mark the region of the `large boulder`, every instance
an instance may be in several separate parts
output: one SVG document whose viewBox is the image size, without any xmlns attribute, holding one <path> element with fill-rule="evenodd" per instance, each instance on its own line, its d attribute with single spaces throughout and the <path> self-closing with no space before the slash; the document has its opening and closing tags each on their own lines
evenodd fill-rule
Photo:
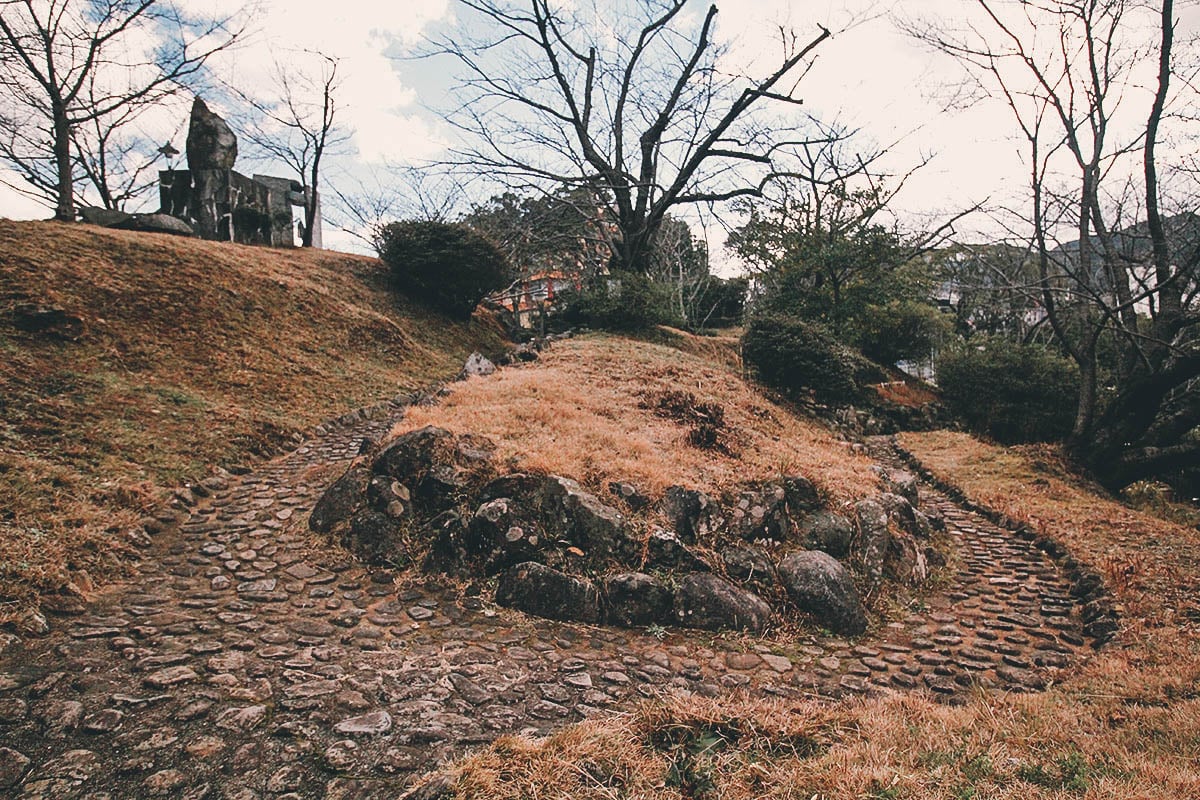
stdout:
<svg viewBox="0 0 1200 800">
<path fill-rule="evenodd" d="M 404 551 L 404 523 L 384 513 L 368 508 L 363 508 L 352 516 L 342 536 L 343 545 L 370 563 L 382 564 L 387 563 L 405 563 L 408 556 Z"/>
<path fill-rule="evenodd" d="M 452 507 L 466 494 L 492 476 L 491 458 L 495 448 L 495 444 L 486 438 L 467 435 L 457 436 L 441 428 L 428 426 L 401 434 L 386 446 L 376 457 L 372 465 L 372 472 L 399 480 L 410 492 L 421 513 L 438 513 Z"/>
<path fill-rule="evenodd" d="M 501 574 L 495 596 L 496 604 L 546 618 L 593 623 L 599 622 L 601 617 L 599 593 L 594 585 L 588 580 L 571 576 L 536 562 L 525 562 L 512 567 Z"/>
<path fill-rule="evenodd" d="M 798 525 L 798 538 L 805 548 L 821 550 L 837 558 L 842 558 L 848 555 L 850 551 L 854 532 L 853 524 L 845 516 L 829 511 L 818 511 L 805 517 Z"/>
<path fill-rule="evenodd" d="M 362 466 L 352 466 L 349 470 L 333 483 L 317 502 L 309 518 L 309 528 L 319 533 L 329 533 L 340 523 L 348 520 L 364 506 L 367 500 L 366 492 L 372 476 L 370 470 Z"/>
<path fill-rule="evenodd" d="M 767 587 L 774 585 L 776 581 L 775 568 L 766 550 L 755 546 L 735 546 L 722 549 L 720 555 L 727 575 L 737 581 Z"/>
<path fill-rule="evenodd" d="M 858 636 L 866 630 L 867 619 L 860 597 L 846 568 L 832 556 L 820 551 L 803 551 L 786 556 L 778 567 L 779 577 L 790 599 L 803 611 L 813 616 L 821 625 L 841 635 Z"/>
<path fill-rule="evenodd" d="M 919 481 L 916 475 L 906 470 L 892 469 L 887 471 L 884 477 L 884 482 L 890 492 L 903 496 L 913 507 L 919 506 Z"/>
<path fill-rule="evenodd" d="M 634 572 L 612 575 L 606 578 L 603 585 L 607 611 L 606 618 L 609 623 L 627 627 L 637 627 L 670 622 L 674 604 L 674 596 L 671 590 L 659 580 L 647 574 Z"/>
<path fill-rule="evenodd" d="M 693 544 L 705 538 L 713 530 L 712 517 L 715 510 L 715 502 L 702 492 L 681 486 L 671 486 L 666 489 L 658 507 L 680 540 L 687 544 Z"/>
<path fill-rule="evenodd" d="M 447 430 L 433 426 L 425 427 L 404 433 L 389 442 L 377 456 L 372 465 L 372 470 L 375 474 L 386 475 L 405 481 L 421 476 L 436 464 L 445 461 L 453 445 L 454 435 Z"/>
<path fill-rule="evenodd" d="M 876 499 L 884 508 L 890 519 L 911 536 L 922 539 L 931 538 L 933 530 L 932 525 L 926 515 L 916 509 L 906 497 L 893 493 L 882 493 Z"/>
<path fill-rule="evenodd" d="M 633 543 L 628 534 L 625 518 L 618 510 L 606 505 L 593 495 L 585 491 L 574 480 L 549 475 L 543 488 L 542 511 L 546 516 L 547 530 L 559 532 L 580 549 L 591 562 L 598 563 L 613 557 L 628 555 Z"/>
<path fill-rule="evenodd" d="M 888 525 L 889 516 L 883 504 L 873 499 L 864 499 L 855 504 L 856 535 L 854 542 L 855 557 L 870 590 L 876 589 L 882 581 L 891 535 Z"/>
<path fill-rule="evenodd" d="M 195 234 L 191 225 L 179 218 L 165 213 L 152 213 L 150 214 L 133 214 L 123 221 L 109 226 L 117 229 L 143 232 L 160 233 L 182 236 L 191 236 Z"/>
<path fill-rule="evenodd" d="M 479 506 L 468 524 L 468 546 L 471 552 L 479 555 L 483 572 L 488 575 L 495 574 L 516 564 L 531 561 L 546 562 L 544 552 L 552 548 L 556 543 L 546 535 L 535 514 L 530 514 L 518 499 L 503 497 L 484 502 Z"/>
<path fill-rule="evenodd" d="M 189 129 L 185 145 L 188 168 L 193 172 L 204 170 L 232 170 L 237 159 L 237 139 L 229 126 L 222 117 L 211 111 L 198 96 L 194 101 L 191 113 Z"/>
<path fill-rule="evenodd" d="M 803 511 L 812 511 L 821 507 L 822 503 L 815 485 L 807 477 L 796 475 L 783 477 L 781 484 L 784 490 L 789 511 L 794 515 Z"/>
<path fill-rule="evenodd" d="M 730 529 L 733 534 L 747 541 L 763 540 L 786 541 L 791 535 L 791 526 L 787 511 L 786 492 L 782 486 L 771 484 L 762 489 L 742 492 L 730 514 Z"/>
<path fill-rule="evenodd" d="M 645 564 L 652 568 L 676 572 L 709 572 L 709 566 L 673 532 L 655 526 L 650 531 L 647 538 L 645 552 Z"/>
<path fill-rule="evenodd" d="M 711 630 L 734 629 L 762 632 L 771 621 L 772 613 L 770 606 L 757 595 L 712 574 L 692 573 L 684 578 L 676 594 L 675 615 L 679 623 L 684 626 Z"/>
<path fill-rule="evenodd" d="M 885 572 L 891 579 L 910 585 L 922 584 L 928 577 L 928 560 L 924 549 L 918 545 L 913 536 L 906 532 L 901 532 L 890 535 L 888 550 L 885 562 Z"/>
<path fill-rule="evenodd" d="M 464 378 L 475 377 L 484 377 L 492 375 L 496 372 L 496 365 L 479 352 L 473 352 L 468 358 L 463 369 L 462 374 Z"/>
<path fill-rule="evenodd" d="M 131 218 L 132 214 L 120 210 L 97 207 L 87 206 L 79 209 L 79 215 L 84 223 L 105 227 L 115 227 Z"/>
</svg>

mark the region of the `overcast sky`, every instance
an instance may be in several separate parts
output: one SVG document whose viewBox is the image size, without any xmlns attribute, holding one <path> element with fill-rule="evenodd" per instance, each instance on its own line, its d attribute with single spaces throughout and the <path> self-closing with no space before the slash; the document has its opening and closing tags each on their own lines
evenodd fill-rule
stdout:
<svg viewBox="0 0 1200 800">
<path fill-rule="evenodd" d="M 986 103 L 947 114 L 938 98 L 958 74 L 953 64 L 900 34 L 888 12 L 948 18 L 964 8 L 965 0 L 900 0 L 880 3 L 863 0 L 747 0 L 720 4 L 717 37 L 734 43 L 731 57 L 744 60 L 772 52 L 779 24 L 796 29 L 802 37 L 816 32 L 818 22 L 840 33 L 822 45 L 816 63 L 799 90 L 808 112 L 861 127 L 868 138 L 885 145 L 899 139 L 890 163 L 899 172 L 926 155 L 934 157 L 898 198 L 898 211 L 910 218 L 948 213 L 988 198 L 1004 198 L 1019 192 L 1024 171 L 1008 113 L 998 105 Z M 445 106 L 445 63 L 396 60 L 388 57 L 411 49 L 428 31 L 457 25 L 450 0 L 348 0 L 340 3 L 266 0 L 256 22 L 261 34 L 256 46 L 242 48 L 217 65 L 243 87 L 266 87 L 274 52 L 286 54 L 289 48 L 317 48 L 341 59 L 343 119 L 354 132 L 349 153 L 326 171 L 331 181 L 342 171 L 362 173 L 386 161 L 401 163 L 438 157 L 453 134 L 423 106 Z M 28 218 L 49 216 L 48 210 L 5 190 L 0 190 L 0 216 Z M 174 108 L 157 120 L 157 133 L 183 150 L 187 108 Z M 326 229 L 326 246 L 347 249 L 355 246 L 351 237 Z M 241 0 L 220 0 L 205 7 L 237 9 Z M 710 245 L 717 257 L 724 235 L 713 235 Z M 708 5 L 697 1 L 697 19 Z M 986 231 L 986 221 L 980 220 L 975 227 Z"/>
</svg>

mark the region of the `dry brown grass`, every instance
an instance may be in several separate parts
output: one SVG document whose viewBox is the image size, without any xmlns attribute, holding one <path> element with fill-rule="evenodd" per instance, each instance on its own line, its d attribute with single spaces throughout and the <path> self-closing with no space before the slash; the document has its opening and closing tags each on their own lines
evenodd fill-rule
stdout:
<svg viewBox="0 0 1200 800">
<path fill-rule="evenodd" d="M 1039 527 L 1069 545 L 1078 557 L 1099 564 L 1107 558 L 1142 564 L 1135 580 L 1113 587 L 1128 611 L 1120 638 L 1085 662 L 1069 680 L 1037 695 L 979 694 L 960 707 L 941 706 L 922 694 L 892 694 L 831 706 L 810 702 L 784 703 L 737 698 L 676 697 L 638 707 L 627 716 L 590 721 L 537 742 L 523 741 L 505 751 L 489 748 L 455 766 L 455 797 L 615 798 L 620 797 L 828 800 L 847 798 L 958 800 L 1062 800 L 1066 798 L 1184 800 L 1200 798 L 1200 619 L 1176 604 L 1196 582 L 1195 531 L 1137 513 L 1092 492 L 1086 483 L 1072 478 L 1052 452 L 1044 448 L 1004 449 L 986 445 L 958 433 L 905 434 L 901 441 L 940 476 L 964 488 L 969 495 Z M 595 774 L 586 767 L 599 754 L 607 759 Z M 713 734 L 731 728 L 752 733 L 732 737 Z M 1156 603 L 1150 587 L 1170 592 Z M 816 745 L 792 750 L 797 741 Z"/>
<path fill-rule="evenodd" d="M 205 475 L 210 465 L 245 462 L 326 418 L 447 376 L 457 369 L 471 349 L 496 347 L 496 337 L 484 324 L 459 324 L 398 304 L 386 287 L 386 273 L 377 260 L 328 252 L 281 251 L 59 224 L 0 222 L 0 622 L 87 570 L 98 583 L 114 578 L 127 551 L 122 534 L 173 485 Z M 82 318 L 86 329 L 77 343 L 15 330 L 12 310 L 26 304 L 60 307 Z"/>
<path fill-rule="evenodd" d="M 1103 490 L 1073 475 L 1056 450 L 1046 445 L 1005 448 L 982 443 L 965 433 L 942 432 L 901 434 L 900 441 L 934 472 L 948 477 L 974 499 L 1052 535 L 1085 560 L 1102 570 L 1134 617 L 1170 624 L 1177 615 L 1200 609 L 1200 531 L 1142 513 L 1104 495 Z"/>
<path fill-rule="evenodd" d="M 499 461 L 514 470 L 536 471 L 572 477 L 595 490 L 605 490 L 610 480 L 629 481 L 653 497 L 673 483 L 719 495 L 745 483 L 796 473 L 810 477 L 835 503 L 852 500 L 874 492 L 877 482 L 867 459 L 854 454 L 825 428 L 768 401 L 721 363 L 668 346 L 595 334 L 555 343 L 534 366 L 507 370 L 454 387 L 453 393 L 439 405 L 413 410 L 395 433 L 433 424 L 458 433 L 478 433 L 497 441 Z M 645 400 L 670 389 L 691 392 L 701 402 L 721 404 L 725 413 L 724 453 L 687 445 L 688 427 L 656 413 Z"/>
</svg>

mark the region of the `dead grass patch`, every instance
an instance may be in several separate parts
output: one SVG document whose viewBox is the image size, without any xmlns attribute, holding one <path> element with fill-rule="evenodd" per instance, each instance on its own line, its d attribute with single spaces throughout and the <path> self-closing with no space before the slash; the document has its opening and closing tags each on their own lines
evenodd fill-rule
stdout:
<svg viewBox="0 0 1200 800">
<path fill-rule="evenodd" d="M 405 305 L 387 289 L 386 270 L 374 259 L 323 251 L 275 250 L 53 223 L 0 221 L 0 622 L 36 601 L 39 593 L 58 591 L 67 576 L 87 569 L 99 583 L 117 576 L 126 545 L 123 536 L 139 513 L 161 500 L 174 485 L 203 476 L 212 464 L 241 463 L 268 453 L 323 419 L 441 379 L 457 370 L 472 349 L 495 350 L 499 340 L 488 324 L 459 324 Z M 19 308 L 56 306 L 83 323 L 77 341 L 17 329 Z"/>
<path fill-rule="evenodd" d="M 768 401 L 723 365 L 667 346 L 602 335 L 591 335 L 558 342 L 534 365 L 502 371 L 455 386 L 449 397 L 437 405 L 412 410 L 394 434 L 433 424 L 458 433 L 477 433 L 497 442 L 499 462 L 512 470 L 542 472 L 572 477 L 596 491 L 606 491 L 609 481 L 629 481 L 654 498 L 673 483 L 719 495 L 746 483 L 797 473 L 810 477 L 835 504 L 874 493 L 877 481 L 868 459 L 854 454 L 825 428 Z M 721 408 L 723 449 L 702 449 L 688 445 L 689 426 L 677 424 L 674 413 L 661 413 L 663 404 L 645 399 L 683 396 L 690 418 Z"/>
<path fill-rule="evenodd" d="M 1063 800 L 1067 798 L 1181 800 L 1200 797 L 1200 619 L 1175 610 L 1197 578 L 1195 531 L 1138 513 L 1092 491 L 1087 483 L 1072 477 L 1052 451 L 1044 448 L 1005 449 L 982 444 L 960 433 L 903 434 L 902 442 L 939 476 L 965 489 L 970 496 L 1034 525 L 1070 547 L 1079 557 L 1135 574 L 1113 588 L 1127 608 L 1120 639 L 1081 664 L 1070 679 L 1039 694 L 978 694 L 957 708 L 938 704 L 925 694 L 889 694 L 834 706 L 814 701 L 764 703 L 743 697 L 719 698 L 671 697 L 635 708 L 628 715 L 596 720 L 522 747 L 525 782 L 510 797 L 569 798 L 578 786 L 563 782 L 574 757 L 560 743 L 608 751 L 640 793 L 592 789 L 589 797 L 632 797 L 821 800 L 848 798 L 949 800 Z M 482 798 L 504 789 L 495 753 L 489 749 L 457 765 L 457 798 Z M 798 740 L 816 744 L 793 751 L 776 745 Z M 556 752 L 554 763 L 542 754 Z"/>
</svg>

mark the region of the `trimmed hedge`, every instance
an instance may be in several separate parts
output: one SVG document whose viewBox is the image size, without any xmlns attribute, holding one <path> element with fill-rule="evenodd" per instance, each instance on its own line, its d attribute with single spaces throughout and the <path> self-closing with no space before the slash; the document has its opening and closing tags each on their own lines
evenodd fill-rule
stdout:
<svg viewBox="0 0 1200 800">
<path fill-rule="evenodd" d="M 390 268 L 395 287 L 410 297 L 454 317 L 469 318 L 479 301 L 491 292 L 502 288 L 508 283 L 510 272 L 505 255 L 486 238 L 464 225 L 424 221 L 402 221 L 388 224 L 378 231 L 375 243 L 380 259 Z"/>
<path fill-rule="evenodd" d="M 861 357 L 850 352 L 819 325 L 787 314 L 772 313 L 754 316 L 741 339 L 744 363 L 753 368 L 763 383 L 794 396 L 810 390 L 819 401 L 834 404 L 850 403 L 860 398 L 860 382 L 871 370 Z"/>
</svg>

